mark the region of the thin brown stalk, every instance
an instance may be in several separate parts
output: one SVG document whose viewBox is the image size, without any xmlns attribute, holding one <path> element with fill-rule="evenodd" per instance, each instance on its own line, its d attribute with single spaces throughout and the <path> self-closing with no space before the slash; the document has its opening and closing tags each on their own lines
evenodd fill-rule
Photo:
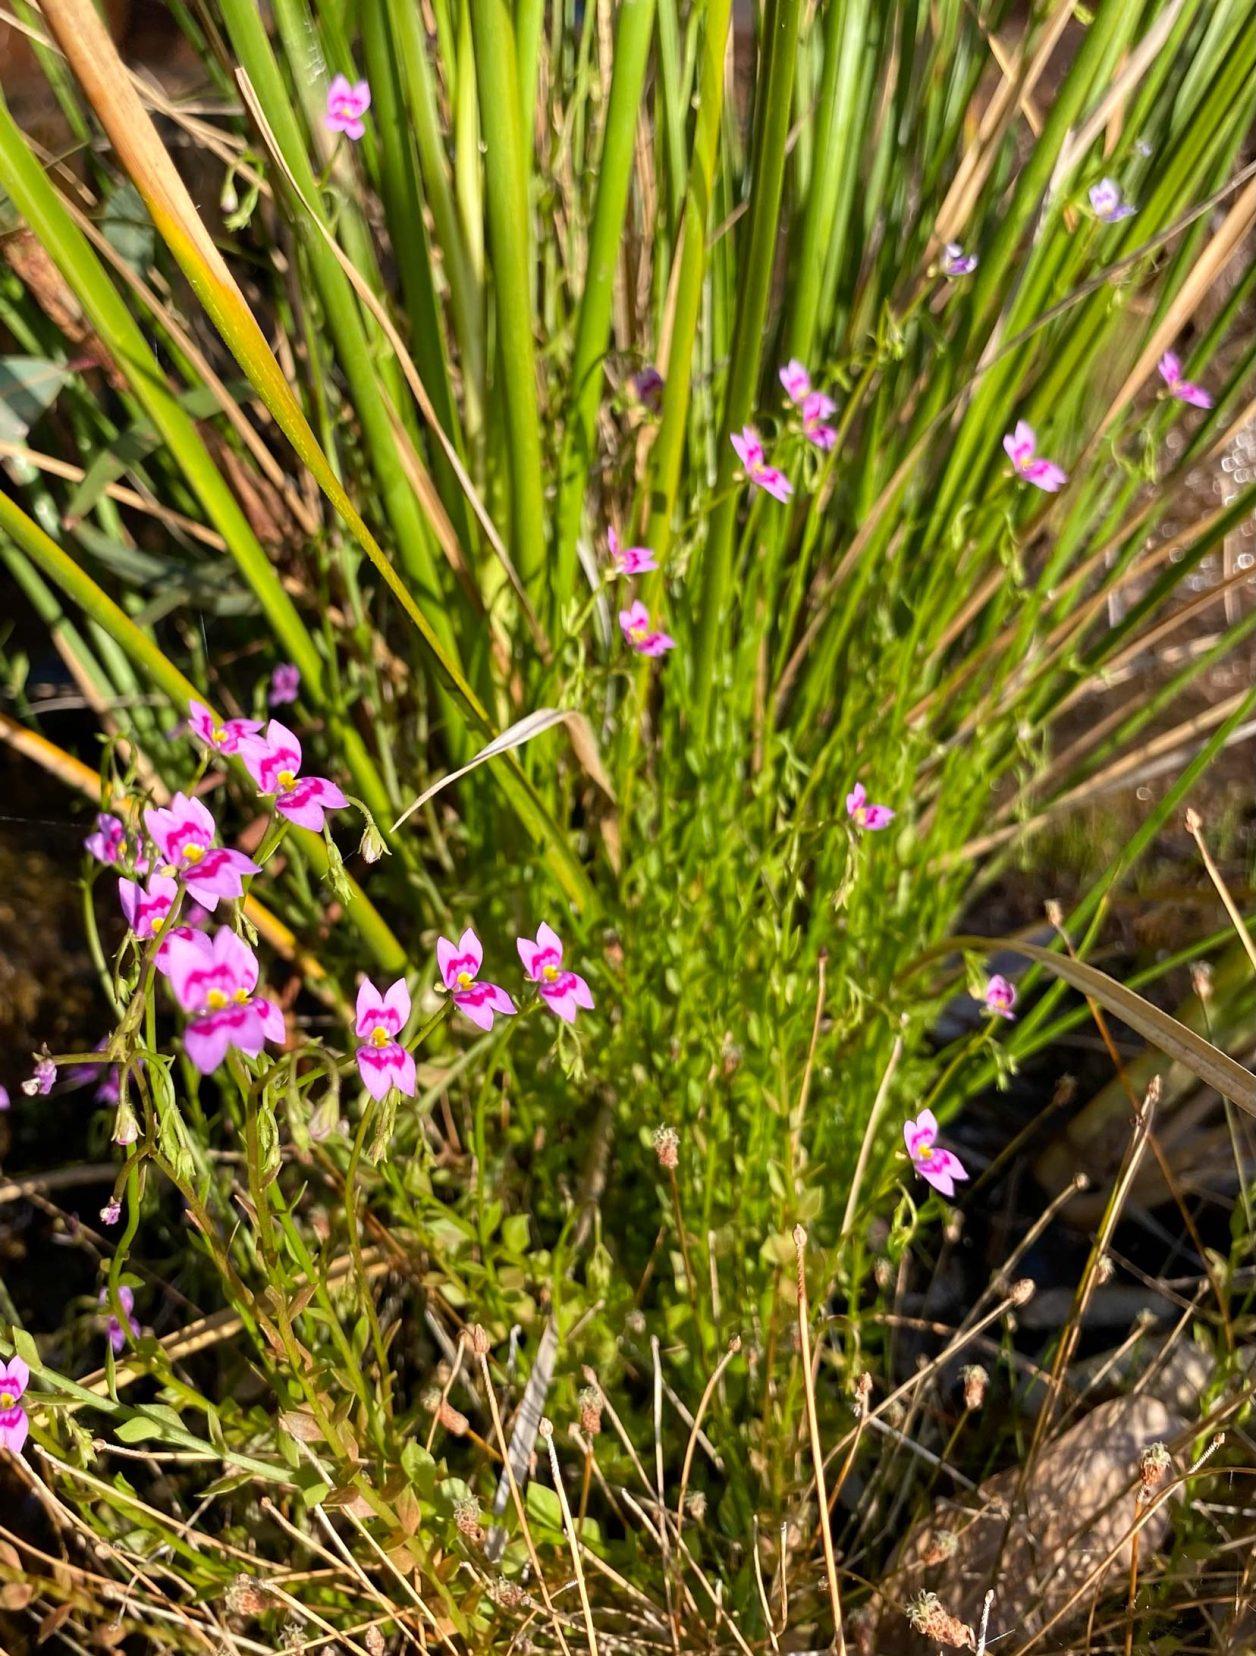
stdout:
<svg viewBox="0 0 1256 1656">
<path fill-rule="evenodd" d="M 1256 970 L 1256 944 L 1208 847 L 1204 837 L 1202 817 L 1193 809 L 1188 809 L 1185 816 L 1185 825 L 1188 832 L 1195 841 L 1205 868 L 1224 906 L 1237 935 L 1252 965 Z"/>
<path fill-rule="evenodd" d="M 827 1581 L 834 1623 L 834 1647 L 841 1656 L 845 1656 L 846 1647 L 836 1566 L 830 1525 L 827 1519 L 827 1505 L 824 1469 L 825 1464 L 815 1399 L 805 1268 L 806 1230 L 800 1225 L 795 1227 L 793 1234 L 797 1263 L 797 1308 L 801 1369 L 821 1523 L 821 1532 Z"/>
<path fill-rule="evenodd" d="M 694 1417 L 684 1456 L 676 1512 L 677 1536 L 683 1530 L 685 1500 L 695 1451 L 698 1442 L 700 1425 L 715 1389 L 728 1365 L 741 1349 L 741 1338 L 735 1335 L 730 1341 L 727 1350 L 721 1358 L 707 1381 Z"/>
<path fill-rule="evenodd" d="M 567 1537 L 581 1603 L 590 1656 L 599 1656 L 595 1627 L 581 1560 L 581 1549 L 572 1518 L 554 1442 L 552 1421 L 544 1417 L 539 1424 L 539 1432 L 547 1447 L 553 1483 L 559 1503 L 564 1530 Z"/>
</svg>

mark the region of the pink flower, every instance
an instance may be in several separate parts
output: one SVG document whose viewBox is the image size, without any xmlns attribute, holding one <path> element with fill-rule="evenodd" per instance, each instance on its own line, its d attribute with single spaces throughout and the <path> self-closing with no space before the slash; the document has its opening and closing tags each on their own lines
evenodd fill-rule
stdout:
<svg viewBox="0 0 1256 1656">
<path fill-rule="evenodd" d="M 866 790 L 862 783 L 856 783 L 853 789 L 846 797 L 846 808 L 849 816 L 858 828 L 873 831 L 884 829 L 894 820 L 895 812 L 885 804 L 868 804 Z"/>
<path fill-rule="evenodd" d="M 121 1202 L 116 1199 L 111 1199 L 100 1211 L 99 1215 L 101 1222 L 107 1226 L 113 1226 L 120 1222 L 121 1214 Z"/>
<path fill-rule="evenodd" d="M 482 949 L 476 934 L 468 927 L 456 946 L 442 935 L 437 941 L 437 960 L 444 984 L 455 1004 L 477 1025 L 485 1031 L 491 1030 L 495 1014 L 506 1016 L 514 1015 L 516 1009 L 510 995 L 501 987 L 489 982 L 478 982 L 477 978 L 482 962 Z"/>
<path fill-rule="evenodd" d="M 661 406 L 665 382 L 663 377 L 653 365 L 646 365 L 629 382 L 632 392 L 641 403 L 652 412 L 657 412 Z"/>
<path fill-rule="evenodd" d="M 118 1288 L 117 1299 L 124 1311 L 131 1336 L 138 1338 L 141 1332 L 139 1323 L 133 1315 L 134 1297 L 133 1290 L 128 1286 L 123 1285 Z M 121 1353 L 126 1342 L 127 1334 L 117 1315 L 111 1312 L 108 1318 L 106 1330 L 108 1339 L 115 1355 Z M 109 1303 L 108 1289 L 101 1288 L 99 1299 L 100 1307 L 106 1307 Z"/>
<path fill-rule="evenodd" d="M 344 133 L 350 140 L 357 141 L 364 137 L 365 127 L 361 117 L 372 103 L 368 81 L 362 80 L 351 84 L 343 74 L 337 74 L 329 85 L 324 126 L 332 133 Z"/>
<path fill-rule="evenodd" d="M 628 609 L 619 611 L 619 622 L 626 641 L 636 652 L 649 657 L 659 657 L 674 648 L 676 642 L 670 635 L 652 628 L 648 611 L 640 600 L 636 600 Z"/>
<path fill-rule="evenodd" d="M 636 575 L 657 569 L 658 565 L 650 549 L 641 547 L 622 547 L 616 529 L 612 526 L 608 528 L 608 546 L 613 570 L 620 575 Z"/>
<path fill-rule="evenodd" d="M 536 940 L 517 938 L 517 946 L 525 972 L 551 1010 L 567 1023 L 574 1023 L 578 1007 L 592 1011 L 594 1003 L 586 979 L 562 967 L 563 945 L 548 923 L 542 923 L 538 929 Z"/>
<path fill-rule="evenodd" d="M 916 1170 L 922 1177 L 944 1196 L 950 1197 L 954 1195 L 955 1182 L 967 1180 L 969 1175 L 956 1155 L 936 1146 L 937 1123 L 932 1111 L 924 1109 L 917 1120 L 907 1120 L 903 1129 L 906 1148 Z"/>
<path fill-rule="evenodd" d="M 223 755 L 232 755 L 237 752 L 243 739 L 257 732 L 262 727 L 258 721 L 242 719 L 219 720 L 200 701 L 192 701 L 189 705 L 188 728 L 194 736 Z"/>
<path fill-rule="evenodd" d="M 57 1067 L 50 1057 L 43 1057 L 36 1062 L 31 1077 L 22 1083 L 22 1093 L 28 1097 L 47 1096 L 51 1091 L 57 1077 Z"/>
<path fill-rule="evenodd" d="M 944 247 L 940 262 L 940 269 L 945 276 L 952 279 L 970 274 L 979 265 L 977 256 L 964 253 L 961 244 L 949 243 Z"/>
<path fill-rule="evenodd" d="M 0 1447 L 19 1454 L 26 1440 L 29 1425 L 26 1413 L 19 1400 L 25 1392 L 29 1381 L 29 1367 L 21 1358 L 14 1356 L 6 1360 L 0 1358 Z"/>
<path fill-rule="evenodd" d="M 416 1089 L 415 1059 L 396 1039 L 410 1016 L 411 998 L 404 980 L 398 979 L 383 995 L 368 978 L 360 985 L 356 1003 L 356 1035 L 365 1042 L 355 1054 L 362 1082 L 373 1098 L 381 1101 L 392 1086 L 405 1096 L 413 1096 Z"/>
<path fill-rule="evenodd" d="M 984 1003 L 988 1011 L 1010 1021 L 1014 1020 L 1015 1015 L 1012 1009 L 1016 1003 L 1017 993 L 1015 986 L 999 974 L 993 974 L 989 980 L 984 991 Z"/>
<path fill-rule="evenodd" d="M 276 809 L 294 823 L 317 832 L 323 829 L 325 811 L 347 807 L 348 801 L 340 788 L 326 778 L 300 775 L 302 752 L 298 738 L 277 720 L 271 719 L 262 738 L 253 737 L 241 746 L 241 758 L 261 793 L 276 795 Z"/>
<path fill-rule="evenodd" d="M 122 909 L 129 927 L 140 940 L 149 939 L 160 931 L 178 893 L 177 881 L 162 874 L 153 874 L 146 889 L 128 878 L 119 878 L 119 896 Z"/>
<path fill-rule="evenodd" d="M 204 1075 L 219 1067 L 231 1046 L 252 1057 L 261 1053 L 265 1040 L 281 1044 L 285 1035 L 283 1014 L 275 1004 L 254 994 L 259 974 L 258 963 L 250 947 L 228 927 L 220 927 L 211 941 L 202 933 L 169 937 L 166 974 L 178 1004 L 193 1017 L 184 1030 L 184 1047 L 190 1061 Z"/>
<path fill-rule="evenodd" d="M 787 502 L 793 492 L 793 486 L 782 471 L 766 464 L 765 453 L 757 433 L 752 427 L 746 426 L 740 434 L 733 433 L 730 440 L 746 471 L 748 480 L 782 503 Z"/>
<path fill-rule="evenodd" d="M 168 808 L 148 808 L 144 814 L 145 825 L 165 864 L 160 871 L 165 877 L 180 876 L 189 892 L 206 909 L 214 912 L 220 898 L 236 899 L 243 894 L 242 878 L 260 873 L 260 868 L 242 853 L 213 845 L 217 830 L 211 814 L 201 801 L 189 798 L 181 792 L 175 795 Z"/>
<path fill-rule="evenodd" d="M 268 693 L 268 705 L 272 707 L 281 705 L 294 703 L 298 697 L 301 680 L 300 669 L 293 663 L 280 663 L 274 668 Z"/>
<path fill-rule="evenodd" d="M 0 1083 L 0 1112 L 8 1111 L 11 1106 L 11 1099 L 7 1088 Z"/>
<path fill-rule="evenodd" d="M 1133 204 L 1123 200 L 1119 185 L 1111 178 L 1104 178 L 1090 188 L 1088 193 L 1092 209 L 1101 220 L 1108 223 L 1118 222 L 1134 214 L 1137 210 Z"/>
<path fill-rule="evenodd" d="M 832 450 L 837 438 L 836 430 L 824 422 L 836 411 L 836 404 L 831 398 L 821 392 L 812 392 L 805 397 L 802 403 L 803 431 L 807 440 L 826 452 Z"/>
<path fill-rule="evenodd" d="M 99 813 L 95 820 L 95 829 L 83 842 L 85 849 L 98 861 L 107 865 L 115 865 L 122 857 L 125 845 L 125 829 L 121 819 L 109 813 Z"/>
<path fill-rule="evenodd" d="M 1200 386 L 1183 378 L 1180 359 L 1173 352 L 1166 352 L 1158 366 L 1160 375 L 1164 380 L 1171 396 L 1197 407 L 1207 409 L 1213 407 L 1213 399 L 1209 392 Z"/>
<path fill-rule="evenodd" d="M 779 372 L 780 382 L 791 400 L 801 406 L 804 400 L 811 393 L 811 383 L 807 368 L 798 359 L 791 359 Z"/>
<path fill-rule="evenodd" d="M 1068 482 L 1068 475 L 1055 462 L 1035 456 L 1036 437 L 1032 428 L 1025 421 L 1019 421 L 1013 433 L 1003 436 L 1003 446 L 1019 476 L 1045 492 L 1056 492 Z"/>
</svg>

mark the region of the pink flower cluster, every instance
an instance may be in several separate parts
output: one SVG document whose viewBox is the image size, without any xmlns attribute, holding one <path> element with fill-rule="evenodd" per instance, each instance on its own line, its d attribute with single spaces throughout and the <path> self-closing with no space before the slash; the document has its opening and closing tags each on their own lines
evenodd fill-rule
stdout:
<svg viewBox="0 0 1256 1656">
<path fill-rule="evenodd" d="M 249 1057 L 258 1057 L 267 1041 L 279 1044 L 285 1039 L 284 1017 L 278 1005 L 255 993 L 259 977 L 258 961 L 248 943 L 224 925 L 212 937 L 193 931 L 188 936 L 172 934 L 165 942 L 164 971 L 179 1007 L 190 1016 L 182 1038 L 188 1058 L 203 1075 L 216 1070 L 233 1047 Z"/>
<path fill-rule="evenodd" d="M 807 440 L 825 452 L 830 451 L 836 443 L 837 431 L 825 423 L 836 410 L 836 403 L 824 393 L 813 390 L 807 368 L 795 358 L 779 371 L 780 381 L 790 399 L 800 408 L 803 422 L 803 433 Z"/>
</svg>

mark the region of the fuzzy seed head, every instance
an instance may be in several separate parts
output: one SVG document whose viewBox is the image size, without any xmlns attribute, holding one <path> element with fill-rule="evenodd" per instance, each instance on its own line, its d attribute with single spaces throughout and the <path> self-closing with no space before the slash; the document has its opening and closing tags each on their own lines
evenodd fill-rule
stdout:
<svg viewBox="0 0 1256 1656">
<path fill-rule="evenodd" d="M 915 1631 L 932 1642 L 958 1649 L 975 1649 L 975 1640 L 972 1628 L 947 1612 L 936 1594 L 925 1591 L 907 1605 L 907 1618 Z"/>
<path fill-rule="evenodd" d="M 653 1134 L 653 1143 L 659 1164 L 663 1168 L 669 1170 L 675 1169 L 678 1164 L 679 1136 L 675 1129 L 667 1126 L 659 1126 Z"/>
<path fill-rule="evenodd" d="M 378 1626 L 372 1626 L 367 1628 L 363 1637 L 363 1642 L 370 1656 L 384 1656 L 386 1645 L 384 1637 Z"/>
<path fill-rule="evenodd" d="M 1153 1493 L 1163 1481 L 1172 1464 L 1171 1456 L 1164 1442 L 1157 1441 L 1147 1446 L 1142 1452 L 1139 1463 L 1139 1471 L 1141 1494 L 1145 1497 Z"/>
<path fill-rule="evenodd" d="M 963 1387 L 964 1408 L 970 1411 L 977 1411 L 983 1406 L 989 1381 L 988 1371 L 978 1363 L 962 1367 L 961 1376 Z"/>
<path fill-rule="evenodd" d="M 479 1503 L 473 1494 L 455 1500 L 453 1511 L 455 1525 L 460 1534 L 477 1544 L 483 1541 L 484 1534 Z"/>
<path fill-rule="evenodd" d="M 578 1397 L 580 1426 L 587 1437 L 592 1437 L 599 1435 L 602 1429 L 602 1399 L 600 1391 L 594 1386 L 588 1385 L 581 1389 Z"/>
<path fill-rule="evenodd" d="M 262 1583 L 244 1574 L 238 1574 L 228 1585 L 225 1596 L 225 1607 L 230 1614 L 240 1616 L 256 1616 L 271 1606 L 271 1600 Z"/>
</svg>

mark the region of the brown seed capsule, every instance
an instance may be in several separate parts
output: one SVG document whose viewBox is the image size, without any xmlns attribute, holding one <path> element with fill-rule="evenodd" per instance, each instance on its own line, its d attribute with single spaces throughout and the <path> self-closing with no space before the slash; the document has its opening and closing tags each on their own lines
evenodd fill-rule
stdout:
<svg viewBox="0 0 1256 1656">
<path fill-rule="evenodd" d="M 1155 1442 L 1145 1448 L 1142 1452 L 1139 1463 L 1140 1491 L 1141 1497 L 1145 1499 L 1159 1487 L 1172 1464 L 1171 1456 L 1164 1442 Z"/>
<path fill-rule="evenodd" d="M 915 1631 L 935 1643 L 958 1649 L 974 1649 L 976 1643 L 972 1627 L 961 1622 L 945 1610 L 936 1594 L 925 1591 L 907 1606 L 907 1617 Z"/>
<path fill-rule="evenodd" d="M 602 1429 L 602 1399 L 600 1391 L 592 1385 L 582 1388 L 578 1396 L 580 1425 L 586 1436 L 593 1437 L 599 1435 Z"/>
<path fill-rule="evenodd" d="M 986 1369 L 978 1364 L 965 1366 L 960 1372 L 964 1390 L 963 1395 L 965 1409 L 972 1411 L 980 1410 L 984 1402 L 989 1379 Z"/>
<path fill-rule="evenodd" d="M 531 1605 L 531 1598 L 527 1591 L 520 1584 L 498 1576 L 487 1583 L 487 1592 L 490 1599 L 496 1604 L 506 1609 L 525 1608 Z"/>
<path fill-rule="evenodd" d="M 492 1348 L 487 1331 L 478 1323 L 472 1325 L 464 1331 L 464 1335 L 476 1357 L 486 1357 Z"/>
<path fill-rule="evenodd" d="M 444 1395 L 434 1387 L 423 1394 L 422 1405 L 430 1413 L 434 1414 L 439 1424 L 446 1430 L 455 1435 L 465 1435 L 469 1424 L 466 1416 L 452 1406 Z"/>
</svg>

